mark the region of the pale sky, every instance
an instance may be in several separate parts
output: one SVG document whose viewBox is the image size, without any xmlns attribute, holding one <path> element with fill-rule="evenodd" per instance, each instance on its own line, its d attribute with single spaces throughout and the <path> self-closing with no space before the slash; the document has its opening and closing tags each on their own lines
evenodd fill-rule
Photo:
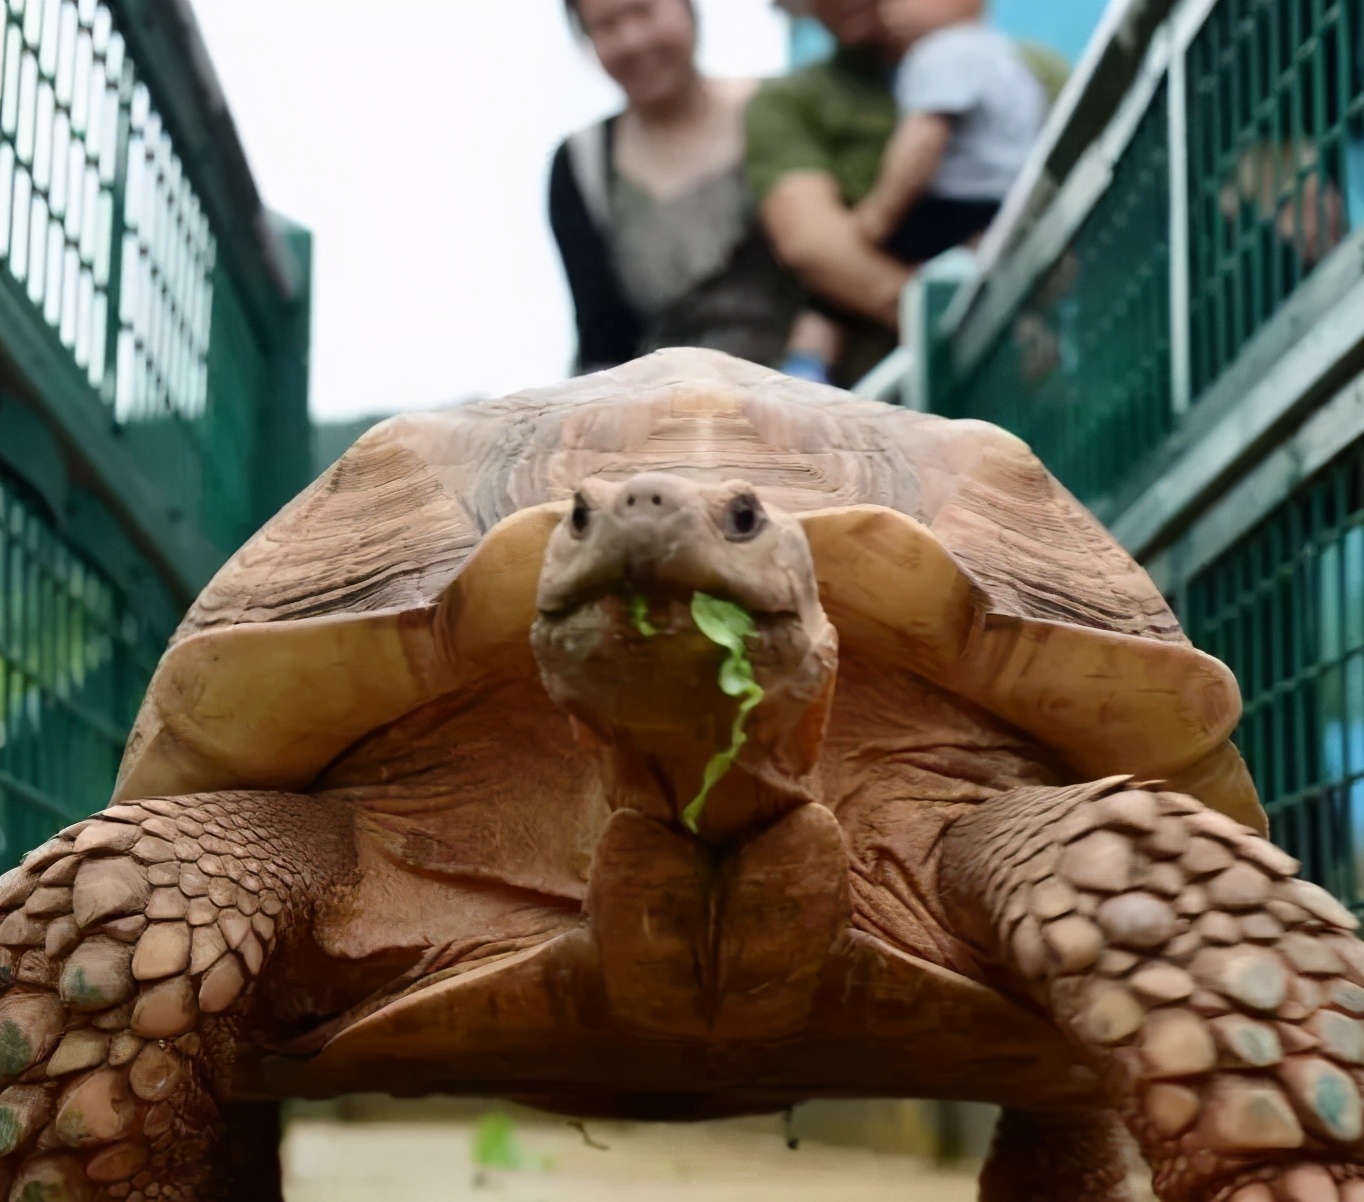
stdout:
<svg viewBox="0 0 1364 1202">
<path fill-rule="evenodd" d="M 560 0 L 191 0 L 265 203 L 312 230 L 315 238 L 311 409 L 319 419 L 434 406 L 471 393 L 500 394 L 565 377 L 572 352 L 571 310 L 543 210 L 548 157 L 563 134 L 613 109 L 616 92 L 566 29 Z M 786 26 L 767 0 L 701 0 L 704 67 L 717 74 L 756 75 L 778 73 L 785 63 Z"/>
</svg>

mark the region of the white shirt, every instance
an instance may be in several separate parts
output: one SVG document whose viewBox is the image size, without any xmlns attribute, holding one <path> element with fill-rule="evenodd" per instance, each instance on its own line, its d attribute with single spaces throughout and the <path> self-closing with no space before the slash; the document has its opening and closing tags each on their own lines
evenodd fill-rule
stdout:
<svg viewBox="0 0 1364 1202">
<path fill-rule="evenodd" d="M 965 200 L 1002 200 L 1022 168 L 1046 117 L 1047 94 L 1010 39 L 978 22 L 937 30 L 916 42 L 899 65 L 894 91 L 902 115 L 931 113 L 955 118 L 953 135 L 929 191 L 936 196 Z"/>
</svg>

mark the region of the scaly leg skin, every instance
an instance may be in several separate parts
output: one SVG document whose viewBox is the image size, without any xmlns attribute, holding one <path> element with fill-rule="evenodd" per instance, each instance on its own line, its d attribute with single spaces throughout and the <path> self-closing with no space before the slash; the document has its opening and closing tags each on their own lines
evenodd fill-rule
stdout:
<svg viewBox="0 0 1364 1202">
<path fill-rule="evenodd" d="M 999 1118 L 989 1153 L 980 1175 L 979 1202 L 1131 1202 L 1125 1145 L 1129 1145 L 1118 1114 L 1112 1110 L 1029 1112 L 1005 1109 Z"/>
<path fill-rule="evenodd" d="M 1106 1090 L 1152 1166 L 1155 1190 L 1167 1202 L 1364 1202 L 1361 1087 L 1364 1082 L 1364 945 L 1353 937 L 1354 917 L 1319 887 L 1294 878 L 1298 862 L 1254 832 L 1185 795 L 1128 788 L 1108 782 L 1062 789 L 1022 789 L 982 805 L 954 823 L 943 844 L 942 886 L 965 935 L 998 965 L 1002 985 L 1031 995 L 1099 1069 Z"/>
<path fill-rule="evenodd" d="M 224 793 L 147 800 L 116 806 L 59 833 L 0 880 L 0 1196 L 19 1202 L 97 1202 L 104 1199 L 203 1202 L 229 1193 L 232 1155 L 224 1106 L 245 1007 L 263 967 L 310 915 L 310 896 L 320 879 L 335 879 L 347 864 L 346 824 L 312 798 L 284 794 Z"/>
</svg>

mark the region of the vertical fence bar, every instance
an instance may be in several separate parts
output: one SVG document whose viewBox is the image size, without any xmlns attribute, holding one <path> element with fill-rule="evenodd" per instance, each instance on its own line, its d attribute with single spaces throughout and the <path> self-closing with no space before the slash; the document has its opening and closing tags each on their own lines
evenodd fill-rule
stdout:
<svg viewBox="0 0 1364 1202">
<path fill-rule="evenodd" d="M 1188 119 L 1186 61 L 1187 47 L 1177 41 L 1172 47 L 1167 76 L 1167 103 L 1169 206 L 1170 371 L 1172 411 L 1177 415 L 1187 412 L 1192 397 L 1189 205 L 1188 174 Z"/>
<path fill-rule="evenodd" d="M 110 186 L 112 216 L 109 237 L 109 261 L 106 285 L 107 306 L 105 314 L 105 363 L 100 392 L 103 403 L 112 411 L 116 403 L 119 369 L 118 358 L 121 292 L 123 284 L 124 201 L 127 184 L 131 99 L 135 75 L 133 62 L 125 55 L 120 68 L 117 88 L 118 108 L 114 130 L 115 148 L 113 153 L 114 173 Z"/>
</svg>

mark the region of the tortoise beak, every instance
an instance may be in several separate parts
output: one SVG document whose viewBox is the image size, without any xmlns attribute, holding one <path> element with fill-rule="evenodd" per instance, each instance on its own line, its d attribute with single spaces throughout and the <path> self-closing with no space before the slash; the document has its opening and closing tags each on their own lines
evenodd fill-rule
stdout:
<svg viewBox="0 0 1364 1202">
<path fill-rule="evenodd" d="M 577 489 L 572 506 L 550 540 L 540 580 L 536 606 L 543 617 L 554 619 L 609 593 L 689 599 L 696 591 L 731 600 L 754 613 L 796 613 L 801 609 L 802 591 L 814 596 L 813 570 L 803 532 L 790 517 L 769 513 L 752 487 L 740 481 L 708 486 L 663 473 L 645 473 L 617 485 L 592 478 Z"/>
</svg>

